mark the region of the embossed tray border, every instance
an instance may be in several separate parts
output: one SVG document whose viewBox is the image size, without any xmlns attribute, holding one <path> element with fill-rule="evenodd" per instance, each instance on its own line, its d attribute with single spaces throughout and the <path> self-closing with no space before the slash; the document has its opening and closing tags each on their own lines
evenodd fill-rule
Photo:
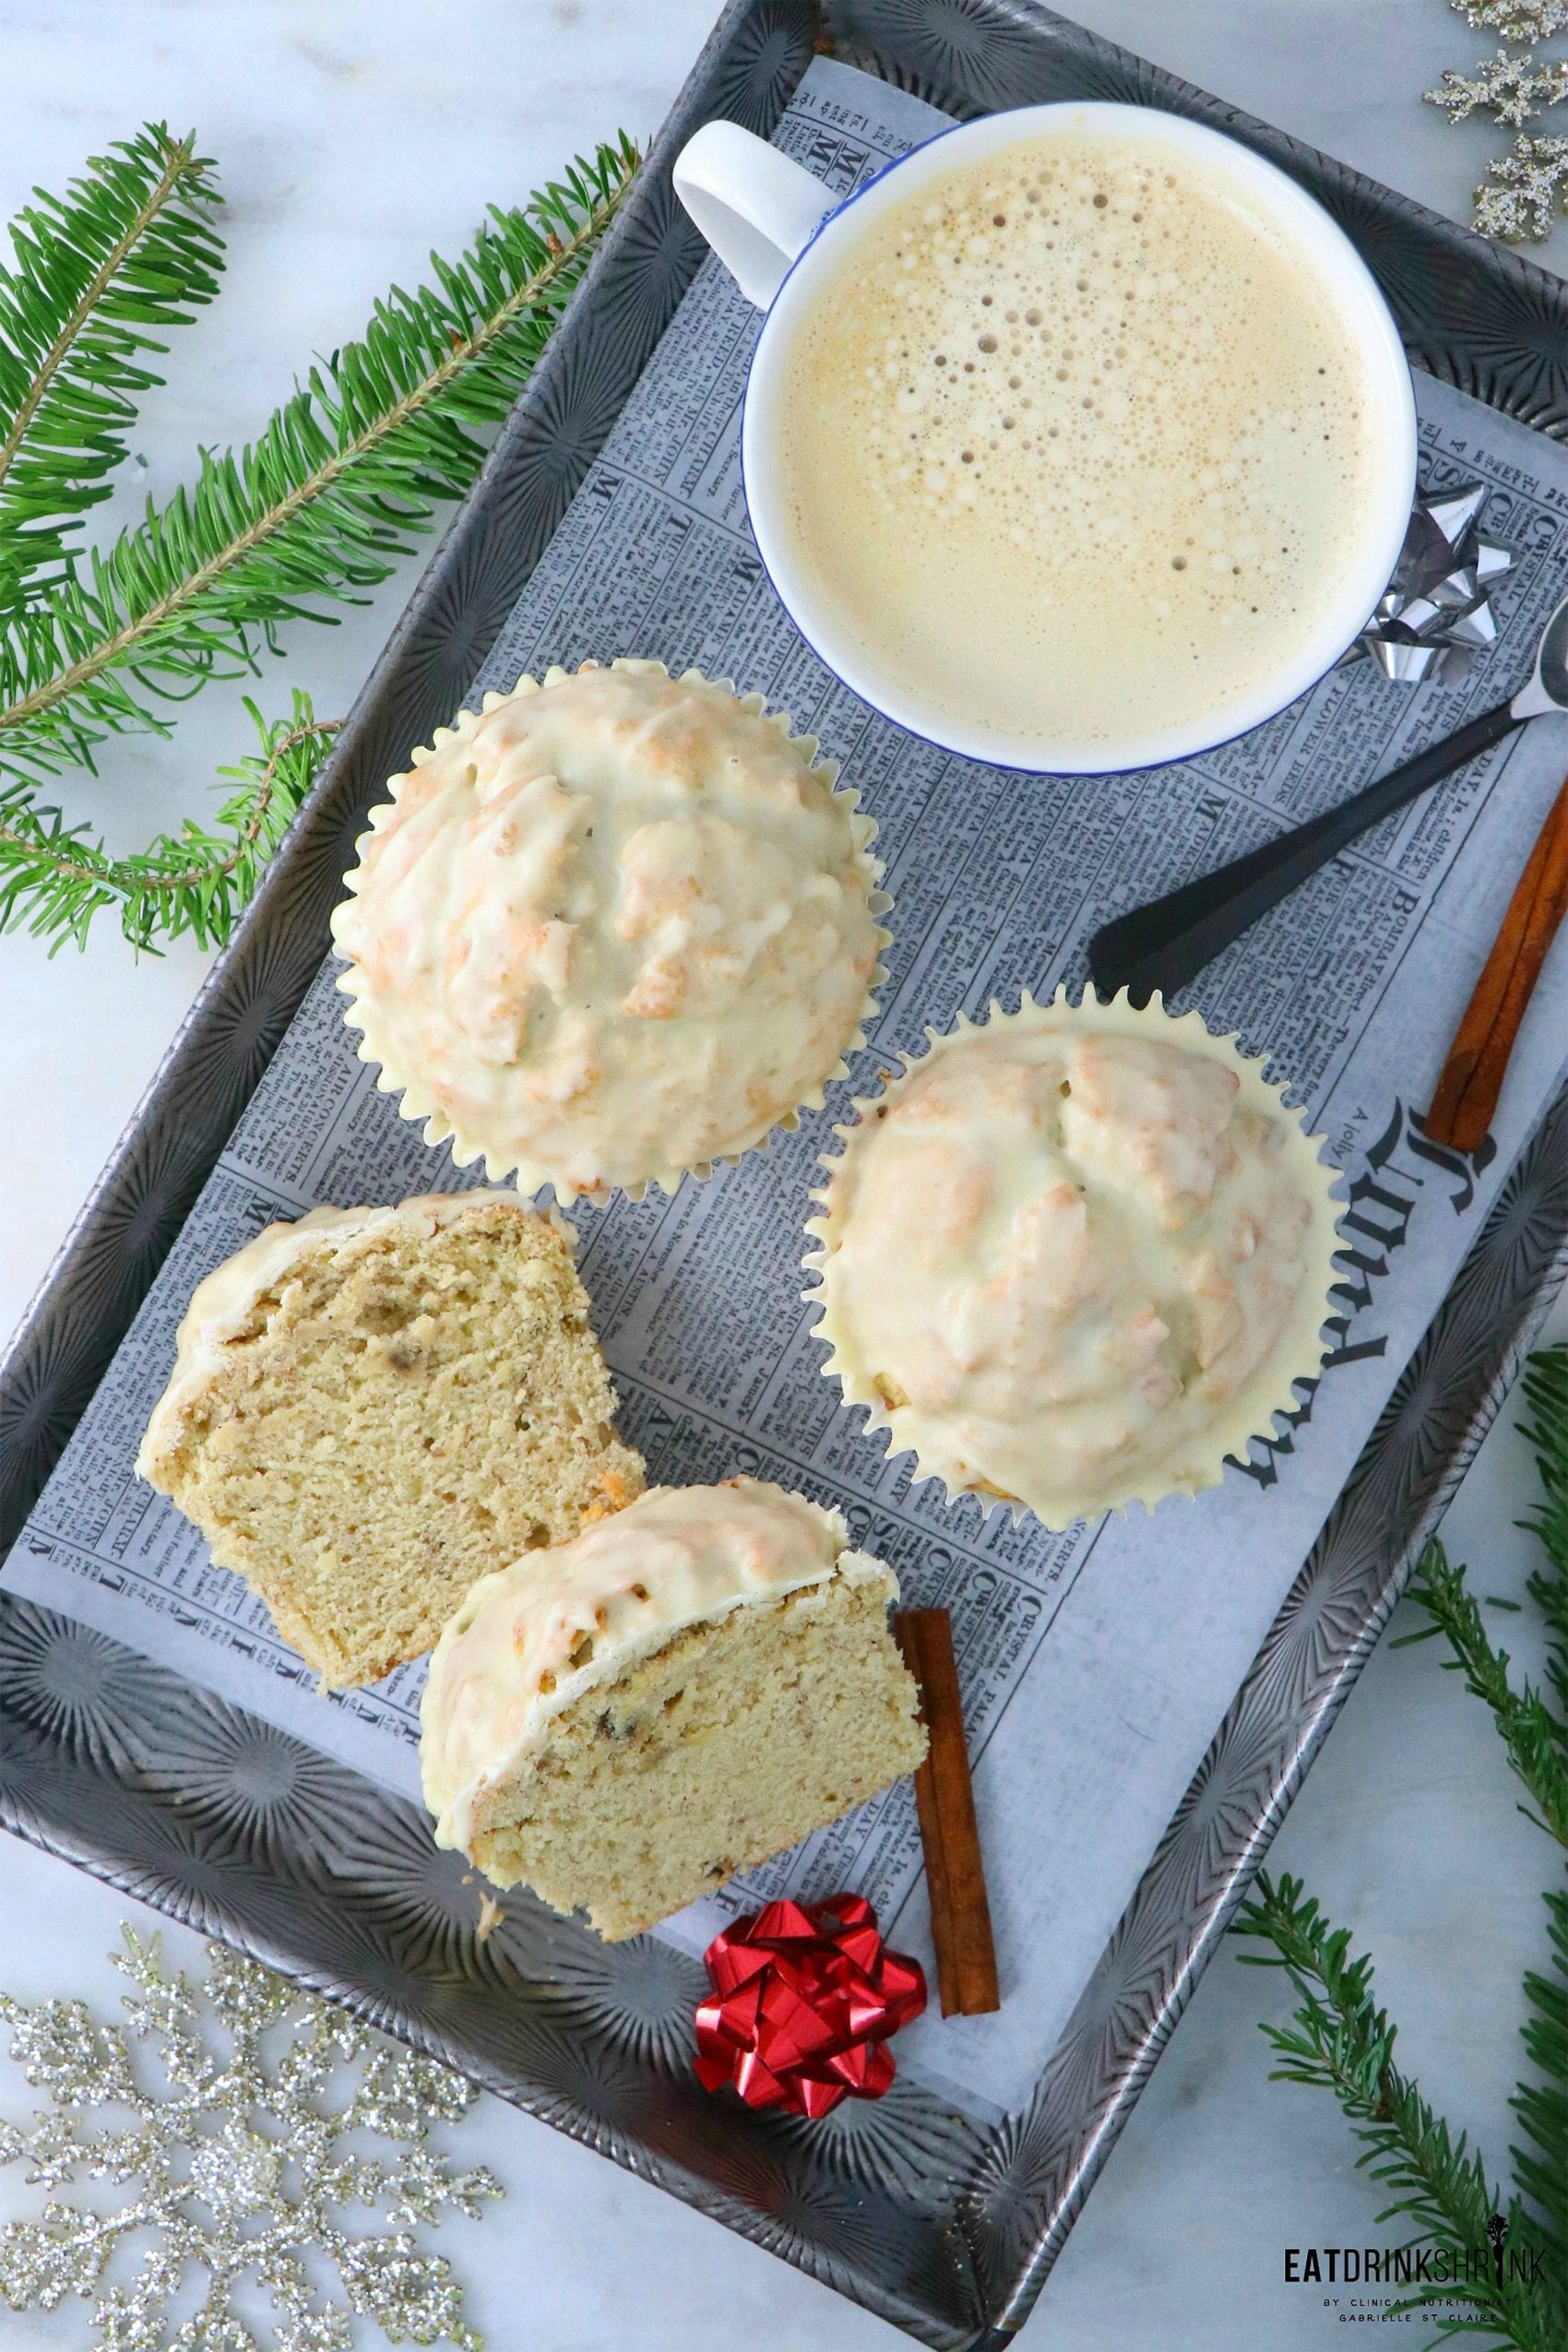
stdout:
<svg viewBox="0 0 1568 2352">
<path fill-rule="evenodd" d="M 520 1898 L 482 1946 L 458 1867 L 434 1849 L 419 1811 L 73 1621 L 0 1595 L 0 1820 L 18 1834 L 336 1997 L 947 2352 L 1005 2345 L 1023 2321 L 1194 1984 L 1503 1395 L 1568 1264 L 1568 1097 L 1543 1122 L 1393 1397 L 1104 1953 L 1028 2108 L 986 2133 L 903 2080 L 881 2105 L 843 2108 L 826 2129 L 743 2113 L 696 2090 L 686 2060 L 693 1966 L 648 1940 L 612 1949 Z M 13 1539 L 316 969 L 350 843 L 383 778 L 457 705 L 702 257 L 669 188 L 669 162 L 693 126 L 716 113 L 769 131 L 826 30 L 808 0 L 731 0 L 651 152 L 647 171 L 367 683 L 322 779 L 84 1207 L 0 1369 L 1 1539 Z M 1158 103 L 1229 128 L 1300 176 L 1342 221 L 1383 281 L 1419 363 L 1556 437 L 1568 437 L 1568 286 L 1027 0 L 844 0 L 825 12 L 836 52 L 960 113 L 1073 94 Z"/>
</svg>

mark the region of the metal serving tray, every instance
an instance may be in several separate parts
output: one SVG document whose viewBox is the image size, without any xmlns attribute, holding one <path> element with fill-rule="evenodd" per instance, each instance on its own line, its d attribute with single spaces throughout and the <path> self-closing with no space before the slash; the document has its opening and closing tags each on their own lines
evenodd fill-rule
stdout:
<svg viewBox="0 0 1568 2352">
<path fill-rule="evenodd" d="M 1023 2322 L 1149 2071 L 1513 1376 L 1568 1261 L 1568 1096 L 1550 1110 L 1403 1378 L 1132 1898 L 1026 2108 L 987 2132 L 903 2078 L 880 2106 L 849 2106 L 816 2128 L 707 2098 L 689 2073 L 693 1964 L 649 1939 L 613 1948 L 521 1900 L 482 1945 L 474 1937 L 472 1898 L 416 1808 L 73 1621 L 0 1593 L 0 1817 L 10 1829 L 336 1998 L 946 2351 L 1004 2345 Z M 722 114 L 767 134 L 821 46 L 959 113 L 1073 96 L 1155 103 L 1216 124 L 1282 164 L 1335 213 L 1379 276 L 1419 364 L 1554 437 L 1568 438 L 1568 285 L 1025 0 L 731 0 L 671 114 L 634 194 L 370 679 L 324 775 L 68 1238 L 0 1372 L 4 1541 L 13 1541 L 319 966 L 351 844 L 386 777 L 458 706 L 704 254 L 670 189 L 671 159 L 698 123 Z"/>
</svg>

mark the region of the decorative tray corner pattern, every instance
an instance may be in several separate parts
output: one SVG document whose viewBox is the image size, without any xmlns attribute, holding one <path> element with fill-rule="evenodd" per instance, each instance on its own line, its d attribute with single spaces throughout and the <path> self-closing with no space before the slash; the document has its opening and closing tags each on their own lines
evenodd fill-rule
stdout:
<svg viewBox="0 0 1568 2352">
<path fill-rule="evenodd" d="M 417 1808 L 69 1618 L 0 1594 L 0 1817 L 10 1829 L 336 1998 L 875 2310 L 940 2352 L 1004 2345 L 1019 2326 L 1262 1854 L 1496 1408 L 1568 1260 L 1568 1100 L 1558 1099 L 1509 1179 L 1451 1294 L 1411 1361 L 1097 1966 L 1028 2108 L 988 2132 L 904 2079 L 875 2107 L 849 2103 L 814 2128 L 709 2100 L 690 2076 L 687 2035 L 697 1966 L 651 1938 L 611 1948 L 521 1896 L 481 1945 L 460 1859 L 436 1851 Z M 804 0 L 731 0 L 658 141 L 638 186 L 402 620 L 232 946 L 217 966 L 24 1323 L 0 1379 L 5 1541 L 14 1539 L 322 961 L 328 915 L 364 812 L 388 773 L 458 705 L 697 267 L 703 250 L 670 192 L 670 161 L 693 127 L 718 113 L 768 133 L 819 44 L 960 114 L 1070 95 L 1161 104 L 1240 135 L 1304 182 L 1346 227 L 1384 284 L 1420 365 L 1556 438 L 1568 438 L 1568 286 L 1025 0 L 849 0 L 823 13 Z"/>
</svg>

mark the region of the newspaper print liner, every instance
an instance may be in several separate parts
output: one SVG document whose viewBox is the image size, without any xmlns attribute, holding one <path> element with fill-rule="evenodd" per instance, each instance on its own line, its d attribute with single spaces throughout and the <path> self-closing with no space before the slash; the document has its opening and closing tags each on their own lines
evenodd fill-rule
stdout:
<svg viewBox="0 0 1568 2352">
<path fill-rule="evenodd" d="M 875 992 L 888 977 L 882 956 L 892 942 L 892 933 L 878 921 L 874 932 L 876 961 L 871 970 L 866 995 L 833 1063 L 794 1106 L 762 1116 L 742 1130 L 732 1147 L 705 1159 L 659 1164 L 635 1182 L 587 1188 L 544 1159 L 498 1153 L 455 1125 L 418 1082 L 398 1075 L 396 1049 L 376 1014 L 366 978 L 351 957 L 336 984 L 350 1000 L 344 1024 L 361 1032 L 358 1059 L 381 1065 L 377 1091 L 401 1094 L 400 1113 L 412 1122 L 424 1121 L 424 1141 L 433 1149 L 449 1141 L 455 1165 L 465 1168 L 482 1157 L 491 1182 L 510 1182 L 527 1197 L 550 1189 L 564 1207 L 581 1197 L 602 1206 L 616 1189 L 639 1201 L 652 1185 L 671 1196 L 685 1175 L 706 1181 L 718 1165 L 732 1164 L 752 1148 L 766 1148 L 772 1132 L 793 1132 L 802 1111 L 824 1108 L 826 1085 L 849 1077 L 848 1054 L 860 1049 L 878 1011 Z M 765 693 L 738 693 L 733 682 L 687 667 L 674 683 L 723 694 L 777 731 L 849 822 L 852 865 L 867 877 L 867 909 L 873 919 L 886 915 L 894 902 L 882 885 L 884 864 L 870 853 L 878 826 L 859 808 L 859 790 L 837 784 L 841 763 L 832 757 L 817 758 L 818 738 L 795 734 L 787 710 L 768 711 Z M 491 712 L 512 701 L 565 683 L 572 675 L 601 666 L 585 659 L 575 672 L 552 663 L 539 680 L 525 672 L 509 694 L 487 692 L 478 711 L 462 709 L 451 726 L 434 729 L 430 745 L 412 752 L 410 768 L 420 767 L 444 746 L 469 739 Z M 357 896 L 366 842 L 386 825 L 410 776 L 405 771 L 387 778 L 388 800 L 372 807 L 355 847 L 359 862 L 343 876 L 346 892 Z M 671 675 L 662 661 L 618 656 L 609 668 Z M 346 900 L 333 913 L 334 941 Z"/>
<path fill-rule="evenodd" d="M 1285 1090 L 1262 1075 L 1267 1053 L 1250 1059 L 1240 1052 L 1236 1034 L 1216 1035 L 1194 1009 L 1178 1017 L 1167 1013 L 1158 991 L 1144 1009 L 1134 1006 L 1124 990 L 1106 1003 L 1087 985 L 1075 1003 L 1063 984 L 1047 1004 L 1024 991 L 1017 1011 L 1009 1013 L 993 998 L 984 1023 L 960 1014 L 954 1028 L 943 1034 L 928 1028 L 924 1054 L 902 1053 L 903 1071 L 885 1073 L 881 1093 L 854 1099 L 856 1124 L 834 1127 L 842 1150 L 821 1160 L 830 1182 L 812 1194 L 824 1213 L 808 1219 L 805 1230 L 816 1242 L 802 1262 L 817 1284 L 801 1294 L 820 1314 L 814 1336 L 830 1349 L 821 1370 L 840 1384 L 844 1405 L 867 1407 L 866 1433 L 886 1431 L 891 1453 L 911 1453 L 916 1484 L 935 1478 L 950 1504 L 972 1495 L 986 1515 L 1005 1507 L 1016 1524 L 1030 1513 L 1050 1528 L 1113 1510 L 1123 1517 L 1134 1502 L 1149 1511 L 1172 1493 L 1189 1497 L 1221 1482 L 1228 1457 L 1245 1459 L 1250 1441 L 1271 1434 L 1276 1416 L 1296 1409 L 1295 1383 L 1313 1380 L 1322 1364 L 1339 1212 L 1331 1195 L 1340 1172 L 1321 1158 L 1322 1136 L 1308 1135 L 1300 1115 L 1284 1102 Z M 845 1167 L 872 1114 L 884 1110 L 916 1072 L 984 1028 L 1028 1027 L 1050 1033 L 1078 1026 L 1173 1043 L 1232 1068 L 1240 1083 L 1234 1106 L 1266 1112 L 1278 1120 L 1301 1194 L 1314 1214 L 1303 1248 L 1304 1274 L 1292 1317 L 1230 1407 L 1218 1411 L 1203 1443 L 1207 1458 L 1188 1480 L 1146 1478 L 1072 1509 L 1037 1508 L 967 1475 L 943 1444 L 932 1420 L 908 1405 L 888 1408 L 836 1307 L 828 1269 L 834 1241 L 832 1178 Z"/>
</svg>

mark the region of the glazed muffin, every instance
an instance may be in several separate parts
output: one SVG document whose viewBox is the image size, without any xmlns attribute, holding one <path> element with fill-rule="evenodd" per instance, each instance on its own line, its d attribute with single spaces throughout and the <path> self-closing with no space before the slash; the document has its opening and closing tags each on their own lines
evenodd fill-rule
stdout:
<svg viewBox="0 0 1568 2352">
<path fill-rule="evenodd" d="M 956 1028 L 857 1111 L 811 1224 L 820 1329 L 845 1396 L 949 1490 L 1032 1511 L 1048 1527 L 1218 1483 L 1225 1462 L 1293 1404 L 1292 1384 L 1318 1371 L 1335 1243 L 1334 1174 L 1260 1070 L 1198 1019 L 1060 995 Z"/>
<path fill-rule="evenodd" d="M 614 1398 L 574 1264 L 571 1229 L 507 1194 L 481 1192 L 412 1199 L 397 1207 L 318 1208 L 293 1224 L 273 1224 L 198 1285 L 178 1333 L 175 1368 L 143 1440 L 136 1468 L 202 1529 L 215 1562 L 242 1574 L 267 1604 L 280 1633 L 332 1687 L 368 1682 L 427 1650 L 476 1576 L 527 1550 L 557 1543 L 642 1491 L 643 1463 L 614 1433 Z"/>
<path fill-rule="evenodd" d="M 361 1050 L 434 1145 L 448 1138 L 460 1166 L 481 1155 L 493 1180 L 512 1174 L 525 1194 L 551 1185 L 560 1199 L 663 1186 L 754 1146 L 803 1107 L 815 1107 L 861 1035 L 886 938 L 870 825 L 811 741 L 791 739 L 787 718 L 690 671 L 674 681 L 659 663 L 625 660 L 530 679 L 457 720 L 375 808 L 332 925 Z"/>
<path fill-rule="evenodd" d="M 911 1772 L 926 1752 L 916 1688 L 887 1628 L 897 1583 L 882 1562 L 850 1549 L 841 1515 L 766 1482 L 738 1477 L 714 1487 L 656 1490 L 558 1550 L 531 1555 L 478 1584 L 443 1633 L 433 1658 L 422 1710 L 422 1784 L 440 1845 L 462 1849 L 496 1886 L 526 1883 L 561 1912 L 582 1908 L 609 1941 L 637 1933 Z"/>
</svg>

